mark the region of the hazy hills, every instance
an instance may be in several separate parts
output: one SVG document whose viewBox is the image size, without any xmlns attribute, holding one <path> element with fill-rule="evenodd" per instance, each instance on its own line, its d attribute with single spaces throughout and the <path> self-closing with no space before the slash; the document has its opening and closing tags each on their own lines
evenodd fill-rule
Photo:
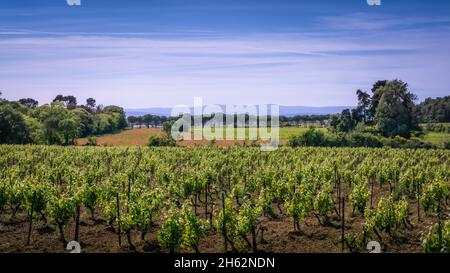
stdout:
<svg viewBox="0 0 450 273">
<path fill-rule="evenodd" d="M 286 116 L 305 115 L 315 115 L 334 114 L 342 112 L 345 109 L 350 109 L 354 106 L 334 106 L 320 107 L 298 106 L 280 106 L 280 115 Z M 126 109 L 127 116 L 140 116 L 148 114 L 164 116 L 170 116 L 172 109 L 170 108 L 144 108 L 142 109 Z M 226 110 L 225 106 L 221 106 L 224 112 Z M 193 109 L 194 108 L 190 107 L 191 113 L 193 113 Z"/>
</svg>

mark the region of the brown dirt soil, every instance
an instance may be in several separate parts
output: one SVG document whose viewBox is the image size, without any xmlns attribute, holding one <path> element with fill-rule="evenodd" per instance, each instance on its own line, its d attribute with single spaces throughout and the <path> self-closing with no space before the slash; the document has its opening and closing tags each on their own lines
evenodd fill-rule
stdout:
<svg viewBox="0 0 450 273">
<path fill-rule="evenodd" d="M 330 218 L 331 222 L 330 226 L 321 226 L 315 217 L 311 216 L 301 223 L 301 232 L 293 232 L 293 225 L 291 219 L 285 216 L 281 216 L 277 219 L 267 217 L 261 218 L 262 224 L 266 229 L 264 233 L 264 243 L 258 235 L 258 250 L 263 252 L 278 253 L 330 253 L 341 252 L 341 225 L 337 215 L 333 213 Z M 26 212 L 19 212 L 14 219 L 11 219 L 11 210 L 7 209 L 0 216 L 0 253 L 9 252 L 37 252 L 42 253 L 69 252 L 65 249 L 65 245 L 59 238 L 59 234 L 56 227 L 52 224 L 46 224 L 38 216 L 34 222 L 30 246 L 26 246 L 26 236 L 28 232 L 28 224 Z M 118 235 L 113 231 L 102 217 L 97 215 L 95 222 L 84 210 L 81 216 L 80 237 L 82 252 L 91 253 L 115 253 L 132 252 L 128 246 L 126 237 L 122 235 L 122 248 L 118 243 Z M 421 212 L 421 221 L 417 221 L 417 206 L 415 200 L 411 200 L 410 217 L 412 227 L 404 227 L 397 231 L 395 238 L 390 238 L 384 233 L 382 244 L 383 252 L 390 252 L 413 253 L 422 252 L 421 239 L 432 223 L 437 222 L 436 218 Z M 159 227 L 157 222 L 143 242 L 138 232 L 132 232 L 132 240 L 137 252 L 159 253 L 168 251 L 159 246 L 156 238 Z M 218 253 L 223 252 L 223 240 L 221 234 L 211 229 L 200 245 L 200 251 L 206 253 Z M 345 234 L 356 234 L 361 232 L 361 226 L 364 220 L 362 216 L 357 213 L 352 216 L 352 209 L 349 204 L 346 208 L 346 217 Z M 68 241 L 73 240 L 75 227 L 73 219 L 65 230 L 65 236 Z M 379 197 L 388 193 L 388 188 L 381 191 L 377 190 L 377 195 L 374 199 L 374 205 Z M 251 252 L 243 241 L 239 245 L 242 252 Z M 273 211 L 278 214 L 278 208 L 274 206 Z M 450 215 L 450 211 L 447 207 L 446 215 Z M 367 239 L 377 241 L 377 237 Z M 199 217 L 205 216 L 199 213 Z"/>
<path fill-rule="evenodd" d="M 125 130 L 117 134 L 111 134 L 97 137 L 97 144 L 101 146 L 143 146 L 147 145 L 150 136 L 158 136 L 162 135 L 161 129 L 157 128 L 143 128 L 141 129 L 135 129 Z M 77 145 L 85 145 L 87 142 L 87 138 L 77 139 Z"/>
</svg>

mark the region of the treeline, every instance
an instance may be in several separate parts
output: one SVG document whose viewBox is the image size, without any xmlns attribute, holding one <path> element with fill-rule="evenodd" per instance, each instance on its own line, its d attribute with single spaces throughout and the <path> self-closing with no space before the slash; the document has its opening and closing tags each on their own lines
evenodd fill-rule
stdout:
<svg viewBox="0 0 450 273">
<path fill-rule="evenodd" d="M 172 123 L 182 117 L 169 117 L 149 114 L 141 116 L 130 116 L 127 118 L 129 123 L 132 127 L 136 126 L 157 127 L 163 127 L 164 123 Z M 293 126 L 305 124 L 310 123 L 314 123 L 322 125 L 325 125 L 331 117 L 331 115 L 297 115 L 292 117 L 284 116 L 279 116 L 279 126 Z M 258 128 L 260 120 L 267 120 L 267 126 L 270 126 L 271 122 L 271 117 L 257 117 L 251 116 L 247 114 L 236 114 L 233 116 L 234 120 L 234 125 L 236 128 L 245 127 L 249 127 L 251 118 L 257 121 Z M 215 114 L 213 114 L 209 117 L 205 116 L 201 117 L 202 119 L 202 126 L 209 122 L 214 118 L 215 118 Z M 191 115 L 191 126 L 194 126 L 194 121 L 195 117 Z M 223 115 L 223 124 L 226 124 L 227 115 Z M 239 117 L 243 119 L 244 123 L 240 124 L 238 119 Z"/>
<path fill-rule="evenodd" d="M 369 133 L 359 132 L 355 131 L 347 133 L 339 132 L 334 132 L 325 133 L 314 128 L 310 128 L 306 133 L 293 137 L 288 142 L 289 147 L 364 147 L 377 148 L 382 147 L 415 149 L 419 148 L 428 149 L 435 149 L 439 147 L 430 143 L 425 143 L 418 138 L 412 137 L 408 139 L 398 136 L 392 138 L 386 137 L 382 137 Z M 449 149 L 448 144 L 445 144 L 444 148 Z"/>
<path fill-rule="evenodd" d="M 123 108 L 116 106 L 108 106 L 96 105 L 95 99 L 89 98 L 84 105 L 78 105 L 77 100 L 74 96 L 67 96 L 59 95 L 50 103 L 39 106 L 39 102 L 31 98 L 27 98 L 16 101 L 9 101 L 4 99 L 0 99 L 0 144 L 37 144 L 60 145 L 70 145 L 74 144 L 77 138 L 100 134 L 111 133 L 121 130 L 127 127 L 127 122 Z"/>
<path fill-rule="evenodd" d="M 385 137 L 393 137 L 398 136 L 409 139 L 414 131 L 422 131 L 418 122 L 450 122 L 450 103 L 449 97 L 433 99 L 430 98 L 421 103 L 416 105 L 417 96 L 409 91 L 408 84 L 400 80 L 393 80 L 391 81 L 383 80 L 377 82 L 373 85 L 370 93 L 360 90 L 356 92 L 358 104 L 354 110 L 346 109 L 339 115 L 333 116 L 330 121 L 330 127 L 333 132 L 342 132 L 346 133 L 356 131 L 374 134 Z"/>
<path fill-rule="evenodd" d="M 414 110 L 419 122 L 422 123 L 446 123 L 450 122 L 450 95 L 445 97 L 439 97 L 435 99 L 428 98 L 423 102 L 417 105 Z"/>
</svg>

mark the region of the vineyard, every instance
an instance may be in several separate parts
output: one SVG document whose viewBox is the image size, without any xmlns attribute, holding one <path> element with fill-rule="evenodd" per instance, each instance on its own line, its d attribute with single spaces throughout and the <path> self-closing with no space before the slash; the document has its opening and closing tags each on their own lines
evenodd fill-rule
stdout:
<svg viewBox="0 0 450 273">
<path fill-rule="evenodd" d="M 367 242 L 379 241 L 383 252 L 450 252 L 450 150 L 426 150 L 347 148 L 282 148 L 270 153 L 261 152 L 258 148 L 235 147 L 231 148 L 204 147 L 198 148 L 117 148 L 95 147 L 13 146 L 0 146 L 0 252 L 66 252 L 66 244 L 71 241 L 79 241 L 83 252 L 350 252 L 367 252 Z"/>
</svg>

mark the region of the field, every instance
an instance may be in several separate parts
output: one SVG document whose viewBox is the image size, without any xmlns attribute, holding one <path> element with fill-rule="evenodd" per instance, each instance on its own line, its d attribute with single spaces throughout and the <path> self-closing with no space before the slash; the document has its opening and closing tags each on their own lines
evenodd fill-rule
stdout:
<svg viewBox="0 0 450 273">
<path fill-rule="evenodd" d="M 450 142 L 450 134 L 441 132 L 428 132 L 422 137 L 423 141 L 437 145 L 439 147 L 443 147 L 444 143 L 449 142 Z"/>
<path fill-rule="evenodd" d="M 155 128 L 143 128 L 141 129 L 132 129 L 123 131 L 117 134 L 104 135 L 97 138 L 98 145 L 103 146 L 109 146 L 130 147 L 143 146 L 147 145 L 150 136 L 160 136 L 163 134 L 161 129 Z M 425 142 L 430 143 L 442 148 L 446 142 L 450 142 L 450 134 L 446 133 L 432 132 L 427 132 L 420 138 Z M 279 129 L 280 143 L 284 146 L 290 138 L 301 134 L 307 131 L 309 128 L 299 127 L 283 127 Z M 245 141 L 223 140 L 216 140 L 214 145 L 223 147 L 236 146 L 251 145 L 252 141 L 248 140 L 248 128 L 245 132 L 247 140 Z M 197 146 L 206 146 L 210 145 L 210 142 L 206 140 L 198 140 L 194 141 L 182 141 L 177 143 L 178 146 L 186 147 Z M 77 140 L 77 145 L 83 145 L 87 143 L 87 138 Z M 319 128 L 322 132 L 327 132 L 327 129 L 323 128 Z M 237 135 L 236 130 L 235 131 L 235 135 Z M 224 137 L 226 136 L 224 131 Z"/>
<path fill-rule="evenodd" d="M 98 137 L 97 140 L 98 145 L 103 146 L 119 146 L 123 147 L 130 146 L 145 146 L 148 142 L 150 136 L 162 135 L 162 130 L 157 128 L 144 128 L 140 129 L 134 129 L 126 130 L 117 134 L 112 134 Z M 297 127 L 284 127 L 280 129 L 280 141 L 284 145 L 290 137 L 301 134 L 308 130 L 307 128 Z M 182 146 L 205 146 L 209 144 L 207 140 L 197 141 L 182 141 L 177 145 Z M 217 140 L 215 145 L 222 146 L 229 146 L 242 145 L 244 141 L 224 140 Z M 77 145 L 83 145 L 87 143 L 87 138 L 82 138 L 77 141 Z M 247 145 L 251 144 L 251 140 L 246 140 Z M 248 139 L 248 128 L 245 133 Z M 326 129 L 318 129 L 322 131 Z M 237 134 L 235 129 L 235 135 Z M 224 137 L 226 136 L 224 131 Z"/>
<path fill-rule="evenodd" d="M 103 146 L 144 146 L 148 144 L 149 138 L 151 136 L 155 136 L 162 135 L 161 129 L 153 128 L 147 128 L 145 129 L 137 129 L 125 130 L 117 134 L 111 134 L 102 136 L 97 138 L 97 144 Z M 87 138 L 77 140 L 77 145 L 83 145 L 87 143 Z"/>
<path fill-rule="evenodd" d="M 66 243 L 71 240 L 80 241 L 83 252 L 345 252 L 365 252 L 367 242 L 380 241 L 383 252 L 413 252 L 436 251 L 435 233 L 427 237 L 430 227 L 437 223 L 445 225 L 446 232 L 441 239 L 450 244 L 450 151 L 440 150 L 373 149 L 363 148 L 282 148 L 266 154 L 257 148 L 221 148 L 215 147 L 185 148 L 179 147 L 167 148 L 13 146 L 0 146 L 0 252 L 65 252 Z"/>
</svg>

